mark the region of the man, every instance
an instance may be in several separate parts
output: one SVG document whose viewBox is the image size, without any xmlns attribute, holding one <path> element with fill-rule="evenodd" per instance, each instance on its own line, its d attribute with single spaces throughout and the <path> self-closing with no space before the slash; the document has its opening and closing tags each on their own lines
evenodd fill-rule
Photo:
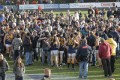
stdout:
<svg viewBox="0 0 120 80">
<path fill-rule="evenodd" d="M 113 14 L 111 8 L 107 11 L 107 14 L 108 20 L 112 14 Z"/>
<path fill-rule="evenodd" d="M 34 53 L 33 62 L 34 60 L 38 61 L 38 53 L 36 51 L 37 42 L 39 38 L 37 34 L 37 31 L 35 29 L 32 33 L 32 38 L 31 36 L 32 40 L 31 39 L 32 43 L 32 48 Z"/>
<path fill-rule="evenodd" d="M 30 33 L 27 33 L 25 36 L 24 41 L 23 39 L 23 44 L 25 55 L 25 64 L 26 66 L 31 65 L 32 65 L 32 52 L 31 54 L 32 48 L 32 43 L 30 37 L 31 36 Z"/>
<path fill-rule="evenodd" d="M 116 41 L 113 39 L 112 35 L 109 35 L 108 41 L 107 39 L 106 42 L 108 42 L 110 45 L 112 49 L 111 60 L 111 68 L 112 74 L 115 70 L 115 67 L 114 67 L 116 55 L 116 51 L 117 45 Z"/>
<path fill-rule="evenodd" d="M 88 57 L 90 53 L 90 51 L 92 51 L 91 47 L 89 45 L 88 47 L 87 41 L 85 38 L 83 41 L 82 39 L 82 44 L 81 45 L 78 49 L 76 57 L 77 60 L 79 61 L 78 59 L 80 59 L 80 64 L 79 63 L 80 71 L 79 78 L 83 78 L 86 79 L 87 78 L 88 70 Z M 77 58 L 77 57 L 78 57 L 79 58 Z M 84 72 L 84 73 L 83 74 L 83 72 Z"/>
<path fill-rule="evenodd" d="M 112 51 L 111 47 L 108 42 L 105 42 L 105 41 L 102 37 L 101 42 L 101 43 L 99 47 L 99 56 L 101 59 L 103 67 L 104 72 L 104 76 L 107 77 L 111 77 L 112 76 L 111 67 L 110 59 Z"/>
<path fill-rule="evenodd" d="M 49 33 L 47 32 L 43 32 L 43 34 L 40 39 L 42 42 L 42 46 L 43 52 L 41 53 L 42 59 L 42 66 L 45 62 L 45 56 L 47 56 L 47 62 L 49 66 L 50 64 L 50 48 L 49 37 Z"/>
<path fill-rule="evenodd" d="M 0 80 L 5 80 L 5 73 L 8 69 L 9 67 L 8 63 L 4 57 L 3 54 L 0 53 Z"/>
<path fill-rule="evenodd" d="M 96 66 L 96 55 L 94 47 L 95 45 L 96 40 L 95 36 L 93 32 L 90 32 L 88 37 L 87 38 L 88 45 L 92 48 L 92 50 L 91 54 L 90 59 L 92 58 L 92 66 Z"/>
<path fill-rule="evenodd" d="M 9 5 L 10 5 L 10 0 L 6 0 L 6 4 Z"/>
<path fill-rule="evenodd" d="M 14 38 L 12 42 L 14 53 L 14 62 L 19 55 L 20 57 L 20 51 L 22 44 L 22 39 L 21 39 L 19 34 L 17 33 L 15 38 Z"/>
</svg>

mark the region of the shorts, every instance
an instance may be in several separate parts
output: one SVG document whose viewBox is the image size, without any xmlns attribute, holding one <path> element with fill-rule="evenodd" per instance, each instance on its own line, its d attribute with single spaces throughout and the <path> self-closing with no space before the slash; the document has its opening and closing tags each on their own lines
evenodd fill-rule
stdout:
<svg viewBox="0 0 120 80">
<path fill-rule="evenodd" d="M 64 51 L 59 51 L 60 54 L 63 55 Z"/>
<path fill-rule="evenodd" d="M 4 45 L 8 48 L 9 48 L 13 45 L 9 44 Z"/>
<path fill-rule="evenodd" d="M 68 54 L 68 57 L 75 57 L 77 55 L 74 53 L 70 54 Z"/>
<path fill-rule="evenodd" d="M 58 56 L 58 50 L 51 50 L 51 55 Z"/>
</svg>

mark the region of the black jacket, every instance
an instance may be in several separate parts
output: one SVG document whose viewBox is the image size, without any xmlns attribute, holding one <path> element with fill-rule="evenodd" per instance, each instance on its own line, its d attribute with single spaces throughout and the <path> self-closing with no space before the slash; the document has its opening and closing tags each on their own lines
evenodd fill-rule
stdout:
<svg viewBox="0 0 120 80">
<path fill-rule="evenodd" d="M 95 46 L 96 39 L 94 35 L 91 35 L 87 37 L 87 39 L 88 45 L 92 47 Z"/>
<path fill-rule="evenodd" d="M 5 73 L 8 69 L 9 67 L 8 63 L 5 58 L 1 61 L 0 62 L 0 75 L 5 74 Z"/>
<path fill-rule="evenodd" d="M 31 38 L 33 39 L 31 40 L 32 42 L 32 48 L 35 49 L 39 38 L 40 37 L 36 36 Z"/>
<path fill-rule="evenodd" d="M 24 51 L 27 52 L 31 52 L 32 48 L 32 43 L 30 37 L 25 37 L 24 41 L 23 42 Z"/>
<path fill-rule="evenodd" d="M 88 57 L 91 51 L 92 51 L 91 47 L 86 44 L 83 44 L 78 48 L 76 58 L 78 58 L 78 61 L 88 61 Z"/>
</svg>

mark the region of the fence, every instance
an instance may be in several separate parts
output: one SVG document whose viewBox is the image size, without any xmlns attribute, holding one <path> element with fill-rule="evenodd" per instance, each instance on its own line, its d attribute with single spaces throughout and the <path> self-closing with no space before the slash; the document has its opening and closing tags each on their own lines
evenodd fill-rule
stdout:
<svg viewBox="0 0 120 80">
<path fill-rule="evenodd" d="M 39 6 L 44 10 L 55 9 L 59 10 L 60 9 L 78 9 L 82 8 L 80 9 L 85 8 L 94 7 L 101 8 L 105 8 L 114 7 L 115 6 L 120 7 L 120 2 L 102 2 L 100 3 L 77 3 L 63 4 L 31 4 L 19 5 L 19 10 L 33 10 L 38 9 L 38 5 Z M 13 8 L 14 10 L 18 10 L 18 7 L 14 5 L 7 5 L 9 6 L 5 5 L 3 6 L 7 6 L 9 8 Z"/>
</svg>

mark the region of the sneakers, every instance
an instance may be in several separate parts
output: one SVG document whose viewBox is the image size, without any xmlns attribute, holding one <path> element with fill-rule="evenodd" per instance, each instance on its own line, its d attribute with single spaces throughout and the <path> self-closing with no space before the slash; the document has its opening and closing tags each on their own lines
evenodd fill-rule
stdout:
<svg viewBox="0 0 120 80">
<path fill-rule="evenodd" d="M 82 80 L 82 79 L 85 80 L 88 78 L 85 76 L 79 76 L 79 79 Z"/>
</svg>

